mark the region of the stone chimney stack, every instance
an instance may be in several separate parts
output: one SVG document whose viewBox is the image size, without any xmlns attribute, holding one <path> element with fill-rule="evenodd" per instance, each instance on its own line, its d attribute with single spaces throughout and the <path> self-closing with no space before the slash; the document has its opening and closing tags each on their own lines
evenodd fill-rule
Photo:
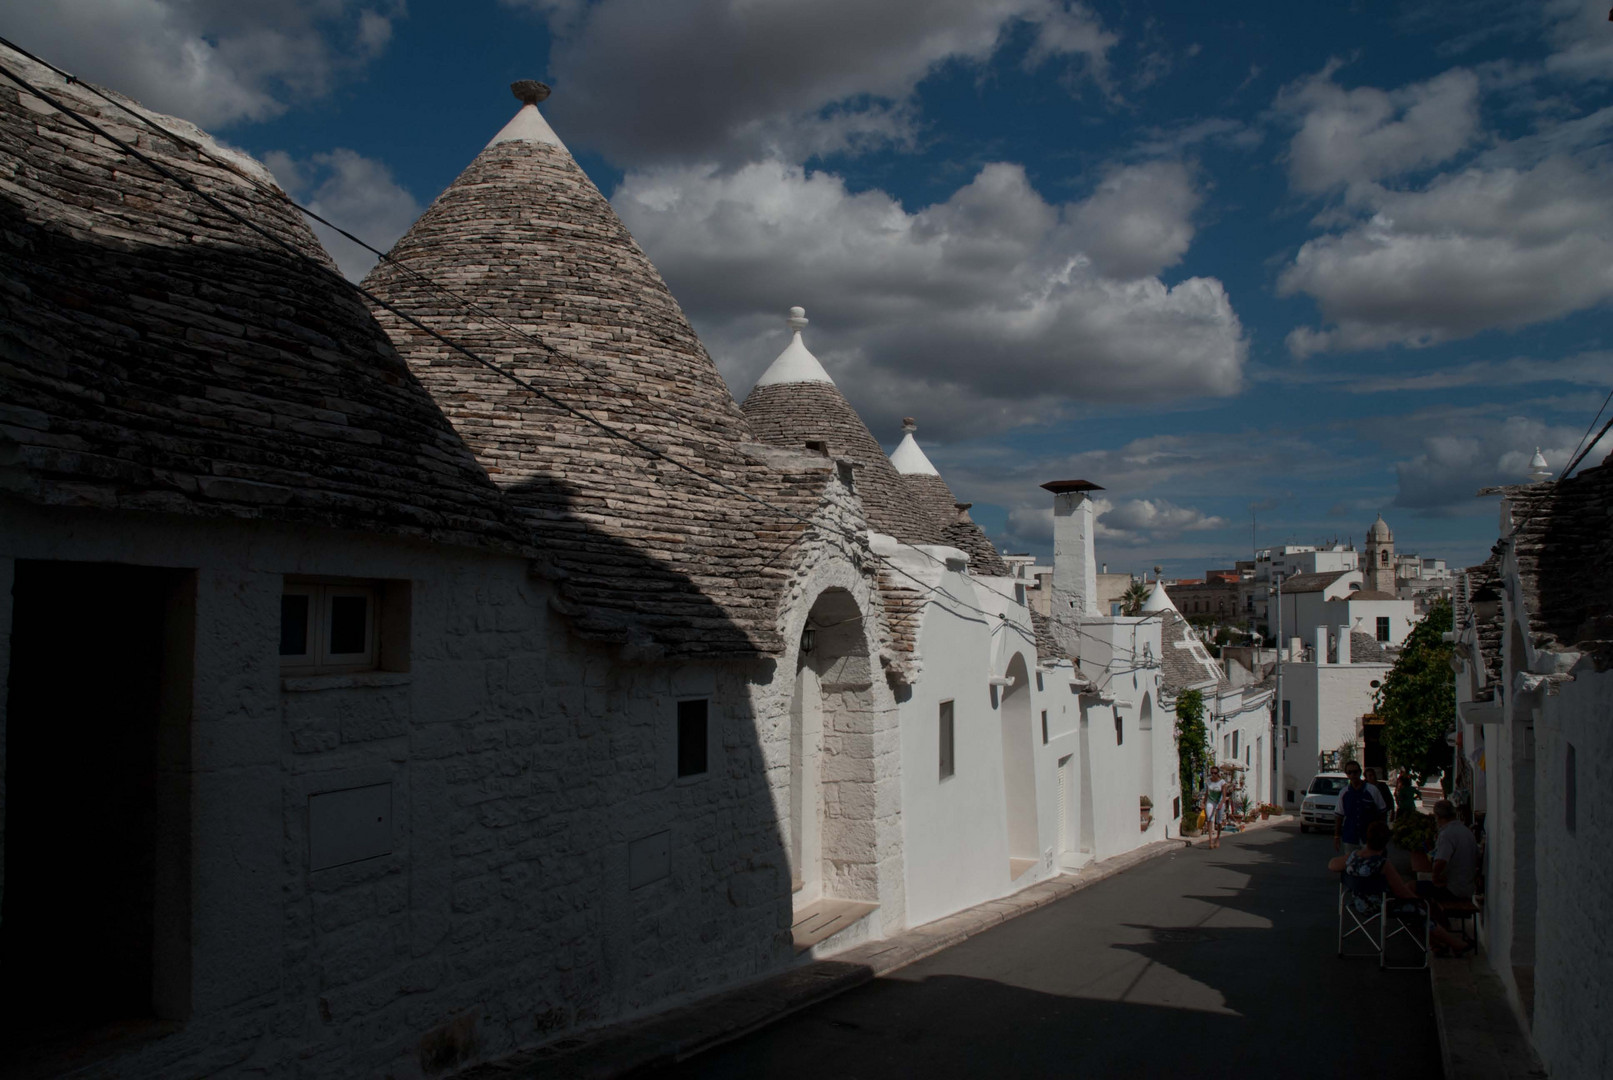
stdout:
<svg viewBox="0 0 1613 1080">
<path fill-rule="evenodd" d="M 1062 653 L 1072 657 L 1080 653 L 1077 628 L 1082 621 L 1098 616 L 1097 575 L 1094 541 L 1096 510 L 1090 493 L 1104 489 L 1085 480 L 1047 482 L 1041 486 L 1054 494 L 1054 562 L 1052 578 L 1051 618 L 1054 637 Z"/>
</svg>

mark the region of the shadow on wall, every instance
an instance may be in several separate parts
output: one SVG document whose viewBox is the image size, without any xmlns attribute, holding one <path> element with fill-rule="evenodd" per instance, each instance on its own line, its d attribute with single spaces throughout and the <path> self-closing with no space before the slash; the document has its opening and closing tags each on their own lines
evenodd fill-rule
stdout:
<svg viewBox="0 0 1613 1080">
<path fill-rule="evenodd" d="M 1204 864 L 1213 882 L 1231 884 L 1199 896 L 1148 896 L 1184 881 L 1167 859 L 1139 867 L 1064 900 L 1003 924 L 961 945 L 661 1074 L 665 1077 L 799 1077 L 879 1075 L 939 1078 L 993 1076 L 1177 1076 L 1238 1078 L 1258 1074 L 1335 1077 L 1439 1075 L 1440 1060 L 1426 972 L 1381 972 L 1372 959 L 1338 959 L 1335 954 L 1336 877 L 1323 869 L 1331 847 L 1283 828 L 1251 836 L 1252 860 Z M 1184 921 L 1137 922 L 1138 909 L 1184 913 Z M 982 970 L 1011 971 L 994 979 L 977 976 Z M 1202 848 L 1179 858 L 1203 860 Z"/>
<path fill-rule="evenodd" d="M 286 857 L 286 926 L 284 966 L 307 977 L 289 991 L 305 1008 L 307 1026 L 279 1033 L 297 1052 L 354 1074 L 372 1071 L 389 1038 L 429 1042 L 434 1067 L 503 1052 L 775 969 L 791 958 L 788 862 L 747 691 L 751 682 L 771 677 L 771 661 L 624 662 L 616 649 L 568 638 L 545 663 L 574 686 L 518 700 L 491 680 L 442 748 L 423 753 L 425 708 L 405 709 L 407 745 L 342 746 L 340 763 L 282 753 L 290 806 L 292 772 L 392 762 L 411 772 L 414 820 L 437 813 L 457 831 L 436 853 L 425 846 L 332 876 L 328 897 L 296 858 Z M 549 478 L 505 494 L 492 487 L 403 362 L 385 363 L 384 335 L 343 280 L 269 248 L 103 241 L 30 222 L 13 202 L 0 199 L 0 275 L 16 287 L 0 309 L 0 399 L 37 415 L 72 452 L 0 438 L 0 476 L 21 498 L 58 504 L 75 483 L 83 504 L 179 514 L 177 522 L 215 515 L 440 540 L 492 541 L 507 555 L 524 542 L 549 552 L 570 604 L 625 641 L 632 625 L 672 641 L 746 634 L 685 574 L 572 513 L 576 492 Z M 19 894 L 86 857 L 82 821 L 119 819 L 124 788 L 75 782 L 72 763 L 38 759 L 37 724 L 93 733 L 105 719 L 105 696 L 48 702 L 32 690 L 4 733 L 9 769 L 42 768 L 62 783 L 12 786 L 4 820 L 49 823 L 57 799 L 71 792 L 76 813 L 5 849 L 4 883 Z M 137 925 L 150 937 L 155 904 L 144 888 L 102 890 L 66 906 L 4 897 L 7 941 L 78 939 L 74 924 Z M 391 906 L 372 905 L 359 934 L 332 914 L 335 890 L 348 897 L 410 879 L 436 881 L 445 922 L 430 954 L 417 952 L 418 897 L 399 888 Z M 79 1009 L 56 978 L 45 1011 L 75 1030 L 158 1015 L 148 964 L 136 958 L 124 966 L 145 988 L 119 986 L 113 1011 Z M 679 778 L 662 752 L 684 732 L 678 698 L 710 699 L 705 775 Z M 189 1020 L 165 1041 L 170 1066 L 235 1022 L 198 999 L 161 1010 Z M 630 883 L 630 846 L 660 832 L 669 833 L 669 873 L 635 887 Z M 19 609 L 13 667 L 40 655 L 29 639 L 63 631 L 32 602 Z M 230 818 L 231 788 L 183 777 L 196 820 Z M 171 946 L 201 966 L 233 963 L 225 943 L 175 934 Z M 189 849 L 191 836 L 146 815 L 139 851 Z M 446 1051 L 432 1024 L 399 1020 L 407 1002 L 408 1017 L 433 1016 L 452 1027 L 474 1012 L 477 1026 Z M 152 771 L 160 740 L 151 733 L 116 751 Z M 544 506 L 545 530 L 535 543 L 510 502 Z M 435 551 L 466 566 L 509 567 L 509 562 L 445 545 Z M 50 677 L 69 681 L 83 652 L 60 642 Z M 426 759 L 445 779 L 440 805 L 425 805 Z M 232 864 L 194 864 L 190 881 L 230 879 Z M 154 598 L 125 623 L 159 624 Z M 98 619 L 94 594 L 67 618 Z M 468 669 L 498 656 L 480 650 L 462 660 Z M 496 649 L 515 636 L 487 636 L 477 649 Z M 525 626 L 545 626 L 548 613 L 534 610 Z M 60 1033 L 34 1025 L 23 1039 Z M 238 655 L 243 670 L 266 660 Z M 368 982 L 345 982 L 356 965 Z"/>
</svg>

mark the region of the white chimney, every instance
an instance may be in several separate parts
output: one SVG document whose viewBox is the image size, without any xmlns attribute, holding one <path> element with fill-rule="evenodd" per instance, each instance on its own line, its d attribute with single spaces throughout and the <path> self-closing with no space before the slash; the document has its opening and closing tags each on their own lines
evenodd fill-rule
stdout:
<svg viewBox="0 0 1613 1080">
<path fill-rule="evenodd" d="M 1329 628 L 1324 625 L 1315 627 L 1315 660 L 1318 665 L 1327 663 L 1329 633 Z"/>
<path fill-rule="evenodd" d="M 1103 488 L 1083 480 L 1047 482 L 1041 486 L 1054 494 L 1054 554 L 1051 613 L 1054 635 L 1061 652 L 1069 656 L 1079 655 L 1079 635 L 1075 630 L 1082 621 L 1098 616 L 1097 571 L 1094 541 L 1096 511 L 1090 494 Z"/>
<path fill-rule="evenodd" d="M 1337 630 L 1337 662 L 1341 665 L 1348 665 L 1352 663 L 1351 652 L 1351 630 L 1349 626 L 1340 626 Z"/>
</svg>

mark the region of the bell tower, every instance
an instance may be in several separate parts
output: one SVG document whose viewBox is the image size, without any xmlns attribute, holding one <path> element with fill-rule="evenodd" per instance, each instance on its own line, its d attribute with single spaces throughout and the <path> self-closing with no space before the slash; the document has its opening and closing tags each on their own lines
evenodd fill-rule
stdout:
<svg viewBox="0 0 1613 1080">
<path fill-rule="evenodd" d="M 1380 514 L 1368 531 L 1363 557 L 1363 589 L 1396 595 L 1397 589 L 1393 533 Z"/>
</svg>

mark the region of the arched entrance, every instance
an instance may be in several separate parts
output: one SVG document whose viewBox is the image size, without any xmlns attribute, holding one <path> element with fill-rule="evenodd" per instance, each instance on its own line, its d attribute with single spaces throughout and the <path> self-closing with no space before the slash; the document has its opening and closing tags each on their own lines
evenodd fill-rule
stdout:
<svg viewBox="0 0 1613 1080">
<path fill-rule="evenodd" d="M 1027 667 L 1022 656 L 1015 654 L 1005 675 L 1011 681 L 999 704 L 1009 856 L 1012 870 L 1022 874 L 1027 868 L 1024 863 L 1027 859 L 1033 864 L 1039 857 L 1030 694 Z"/>
<path fill-rule="evenodd" d="M 810 611 L 803 632 L 790 715 L 789 855 L 794 905 L 798 910 L 824 897 L 866 901 L 877 900 L 877 880 L 874 856 L 874 708 L 870 696 L 873 670 L 860 609 L 850 592 L 836 588 L 823 591 Z"/>
</svg>

